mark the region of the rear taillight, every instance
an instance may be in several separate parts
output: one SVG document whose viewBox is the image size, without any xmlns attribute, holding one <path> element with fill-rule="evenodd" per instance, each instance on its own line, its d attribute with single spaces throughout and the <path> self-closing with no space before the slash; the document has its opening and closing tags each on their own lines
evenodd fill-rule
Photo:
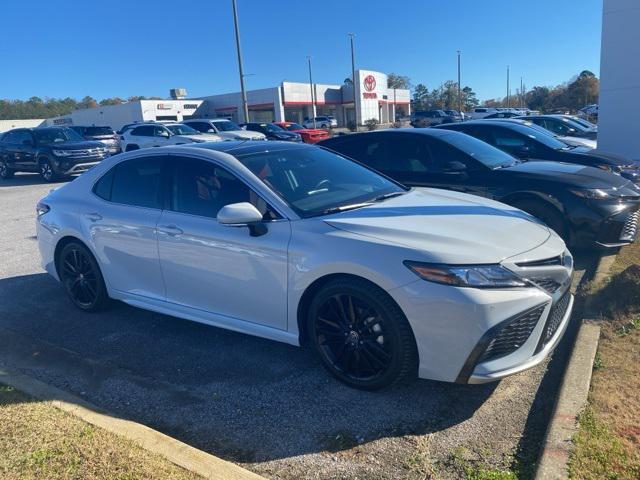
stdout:
<svg viewBox="0 0 640 480">
<path fill-rule="evenodd" d="M 50 211 L 50 206 L 42 202 L 39 202 L 36 207 L 37 217 L 40 217 Z"/>
</svg>

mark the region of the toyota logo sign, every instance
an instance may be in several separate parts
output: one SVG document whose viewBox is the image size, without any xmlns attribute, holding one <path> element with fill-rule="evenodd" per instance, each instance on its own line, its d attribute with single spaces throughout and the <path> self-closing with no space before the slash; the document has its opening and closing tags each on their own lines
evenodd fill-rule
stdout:
<svg viewBox="0 0 640 480">
<path fill-rule="evenodd" d="M 374 76 L 372 75 L 367 75 L 364 79 L 363 83 L 364 87 L 367 92 L 371 92 L 375 89 L 376 85 L 376 81 Z"/>
</svg>

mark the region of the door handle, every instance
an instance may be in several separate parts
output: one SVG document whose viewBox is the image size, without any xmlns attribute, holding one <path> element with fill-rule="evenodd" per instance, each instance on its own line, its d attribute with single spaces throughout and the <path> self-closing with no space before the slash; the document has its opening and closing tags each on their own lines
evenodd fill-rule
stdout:
<svg viewBox="0 0 640 480">
<path fill-rule="evenodd" d="M 102 220 L 103 216 L 98 213 L 94 212 L 90 213 L 86 213 L 85 216 L 85 217 L 91 221 L 95 222 L 96 221 Z"/>
<path fill-rule="evenodd" d="M 158 227 L 159 231 L 166 234 L 170 236 L 175 236 L 183 234 L 183 230 L 178 227 L 177 226 L 172 224 L 173 225 L 162 225 Z"/>
</svg>

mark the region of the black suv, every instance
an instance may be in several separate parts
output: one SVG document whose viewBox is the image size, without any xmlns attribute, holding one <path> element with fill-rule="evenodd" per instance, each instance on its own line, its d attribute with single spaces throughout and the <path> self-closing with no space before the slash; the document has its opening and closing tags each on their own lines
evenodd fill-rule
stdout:
<svg viewBox="0 0 640 480">
<path fill-rule="evenodd" d="M 317 144 L 357 160 L 408 186 L 444 188 L 490 198 L 516 207 L 537 217 L 554 230 L 571 246 L 591 246 L 597 244 L 608 248 L 634 242 L 638 227 L 640 200 L 640 188 L 623 178 L 605 171 L 580 165 L 557 162 L 524 162 L 470 136 L 443 129 L 395 129 L 385 131 L 347 135 L 325 140 Z"/>
<path fill-rule="evenodd" d="M 110 154 L 116 154 L 120 152 L 120 148 L 118 136 L 110 126 L 81 126 L 71 125 L 73 126 L 68 126 L 86 140 L 94 140 L 99 141 L 107 146 Z"/>
<path fill-rule="evenodd" d="M 583 147 L 571 146 L 555 138 L 550 131 L 548 135 L 539 131 L 537 126 L 527 126 L 525 121 L 517 119 L 496 119 L 494 120 L 477 120 L 461 123 L 442 125 L 436 128 L 455 130 L 475 137 L 520 159 L 527 160 L 543 160 L 558 161 L 594 167 L 616 173 L 636 183 L 640 183 L 640 165 L 633 161 L 617 155 L 602 152 Z"/>
<path fill-rule="evenodd" d="M 105 158 L 109 155 L 108 149 L 103 143 L 96 141 L 86 141 L 74 131 L 65 127 L 42 127 L 33 129 L 23 128 L 8 131 L 0 138 L 0 179 L 10 179 L 15 172 L 39 172 L 46 181 L 53 181 L 71 175 L 84 172 Z"/>
</svg>

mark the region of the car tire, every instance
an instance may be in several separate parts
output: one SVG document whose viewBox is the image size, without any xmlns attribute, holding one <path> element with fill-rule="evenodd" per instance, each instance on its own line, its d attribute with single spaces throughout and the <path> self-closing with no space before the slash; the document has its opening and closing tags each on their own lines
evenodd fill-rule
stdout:
<svg viewBox="0 0 640 480">
<path fill-rule="evenodd" d="M 137 150 L 139 150 L 139 146 L 134 144 L 131 144 L 126 146 L 125 151 L 126 152 Z"/>
<path fill-rule="evenodd" d="M 8 180 L 12 178 L 13 177 L 15 172 L 9 168 L 6 162 L 4 161 L 0 161 L 0 179 L 4 180 Z"/>
<path fill-rule="evenodd" d="M 45 181 L 50 182 L 54 182 L 59 180 L 60 176 L 56 173 L 50 160 L 46 158 L 41 158 L 38 163 L 39 165 L 39 172 L 41 176 Z"/>
<path fill-rule="evenodd" d="M 365 280 L 357 279 L 338 279 L 325 284 L 312 300 L 308 311 L 306 329 L 311 345 L 328 371 L 341 381 L 355 388 L 366 390 L 379 390 L 415 378 L 418 365 L 418 353 L 412 329 L 402 311 L 389 295 L 378 287 Z"/>
<path fill-rule="evenodd" d="M 59 277 L 69 298 L 76 307 L 85 312 L 94 312 L 103 310 L 110 302 L 105 283 L 98 264 L 91 252 L 82 243 L 73 241 L 63 247 L 57 260 L 57 269 Z"/>
<path fill-rule="evenodd" d="M 527 200 L 513 203 L 512 206 L 520 209 L 532 215 L 543 222 L 547 226 L 555 232 L 568 243 L 567 230 L 566 225 L 561 215 L 554 206 Z"/>
</svg>

